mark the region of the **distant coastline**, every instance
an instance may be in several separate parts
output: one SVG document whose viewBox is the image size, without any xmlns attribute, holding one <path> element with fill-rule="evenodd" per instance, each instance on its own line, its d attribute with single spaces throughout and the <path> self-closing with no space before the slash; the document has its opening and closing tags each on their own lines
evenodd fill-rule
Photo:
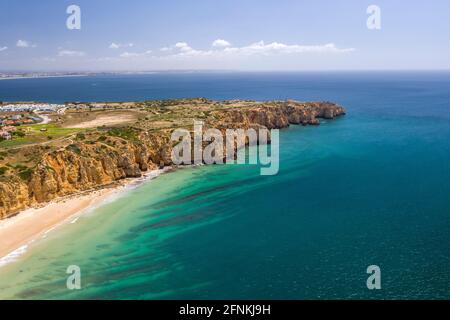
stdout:
<svg viewBox="0 0 450 320">
<path fill-rule="evenodd" d="M 159 72 L 153 71 L 131 72 L 68 72 L 67 73 L 61 72 L 57 72 L 53 73 L 49 72 L 35 72 L 37 73 L 30 72 L 26 72 L 22 73 L 18 72 L 17 73 L 13 72 L 0 72 L 0 80 L 6 80 L 29 79 L 56 78 L 77 77 L 95 76 L 128 75 L 139 75 L 154 74 Z"/>
<path fill-rule="evenodd" d="M 11 80 L 30 79 L 34 79 L 53 78 L 57 78 L 76 77 L 82 77 L 89 76 L 86 74 L 81 74 L 79 75 L 52 75 L 34 76 L 18 76 L 4 77 L 0 77 L 0 81 L 3 80 Z"/>
</svg>

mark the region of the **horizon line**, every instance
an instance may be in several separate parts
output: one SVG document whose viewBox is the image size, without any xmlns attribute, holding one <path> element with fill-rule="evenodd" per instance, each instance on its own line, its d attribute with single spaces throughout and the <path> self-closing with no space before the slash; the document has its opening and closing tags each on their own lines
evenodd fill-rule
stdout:
<svg viewBox="0 0 450 320">
<path fill-rule="evenodd" d="M 320 69 L 302 70 L 285 70 L 281 69 L 263 70 L 264 69 L 256 70 L 234 69 L 175 69 L 153 70 L 100 70 L 96 71 L 84 70 L 0 70 L 0 74 L 17 73 L 27 73 L 31 74 L 44 73 L 55 74 L 59 73 L 66 74 L 100 74 L 104 73 L 111 74 L 129 74 L 152 73 L 174 73 L 203 72 L 231 73 L 235 73 L 237 72 L 244 73 L 276 72 L 283 73 L 320 72 L 318 73 L 331 72 L 443 72 L 450 71 L 450 68 L 445 68 L 441 69 L 330 69 L 324 70 Z"/>
</svg>

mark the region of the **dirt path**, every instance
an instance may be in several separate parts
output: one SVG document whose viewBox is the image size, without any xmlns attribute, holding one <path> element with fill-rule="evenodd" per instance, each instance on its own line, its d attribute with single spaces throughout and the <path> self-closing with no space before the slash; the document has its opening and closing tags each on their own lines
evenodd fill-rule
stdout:
<svg viewBox="0 0 450 320">
<path fill-rule="evenodd" d="M 100 116 L 95 119 L 79 123 L 80 124 L 70 125 L 70 128 L 83 129 L 90 128 L 94 128 L 102 126 L 109 126 L 135 121 L 136 119 L 136 115 L 127 115 L 121 114 L 120 116 L 116 115 L 110 115 Z"/>
</svg>

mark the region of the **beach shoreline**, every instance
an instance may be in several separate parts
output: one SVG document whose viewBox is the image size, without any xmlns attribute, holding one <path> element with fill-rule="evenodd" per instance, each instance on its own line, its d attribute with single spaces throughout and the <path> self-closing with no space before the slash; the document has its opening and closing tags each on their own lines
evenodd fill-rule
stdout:
<svg viewBox="0 0 450 320">
<path fill-rule="evenodd" d="M 0 244 L 0 268 L 5 265 L 15 260 L 25 252 L 29 245 L 45 237 L 48 233 L 61 226 L 67 223 L 76 221 L 82 215 L 104 204 L 109 200 L 122 194 L 131 188 L 153 179 L 166 172 L 172 169 L 168 167 L 163 169 L 149 171 L 140 178 L 134 178 L 126 179 L 105 187 L 68 196 L 52 201 L 43 205 L 26 209 L 9 218 L 0 221 L 0 237 L 2 240 Z"/>
</svg>

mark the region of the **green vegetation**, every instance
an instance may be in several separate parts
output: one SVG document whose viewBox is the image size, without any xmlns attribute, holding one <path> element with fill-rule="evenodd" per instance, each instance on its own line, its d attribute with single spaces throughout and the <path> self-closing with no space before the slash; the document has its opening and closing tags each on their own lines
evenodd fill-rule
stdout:
<svg viewBox="0 0 450 320">
<path fill-rule="evenodd" d="M 30 180 L 33 173 L 33 170 L 29 168 L 26 168 L 18 173 L 19 177 L 23 180 L 25 181 L 29 181 Z"/>
<path fill-rule="evenodd" d="M 0 175 L 4 175 L 7 171 L 11 171 L 11 170 L 15 171 L 20 178 L 25 181 L 29 181 L 30 180 L 34 170 L 22 164 L 19 163 L 15 165 L 7 164 L 6 165 L 6 166 L 0 168 Z"/>
<path fill-rule="evenodd" d="M 70 144 L 70 145 L 66 147 L 66 149 L 75 153 L 79 155 L 81 154 L 81 149 L 75 144 Z"/>
<path fill-rule="evenodd" d="M 76 138 L 78 140 L 85 140 L 86 138 L 86 136 L 82 133 L 77 133 Z"/>
<path fill-rule="evenodd" d="M 0 175 L 4 175 L 9 169 L 8 167 L 0 167 Z"/>
<path fill-rule="evenodd" d="M 62 138 L 68 136 L 72 134 L 79 133 L 83 129 L 65 128 L 61 127 L 55 124 L 37 124 L 33 125 L 27 125 L 17 126 L 18 130 L 11 135 L 13 136 L 11 140 L 0 141 L 0 148 L 11 148 L 49 141 L 55 139 Z"/>
<path fill-rule="evenodd" d="M 137 131 L 130 127 L 125 127 L 123 128 L 113 128 L 107 133 L 111 136 L 119 137 L 126 140 L 138 142 L 136 141 L 139 141 Z"/>
<path fill-rule="evenodd" d="M 37 125 L 22 126 L 18 127 L 25 130 L 30 130 L 30 135 L 37 136 L 43 136 L 45 137 L 50 135 L 56 138 L 61 137 L 80 132 L 82 130 L 80 129 L 68 128 L 64 128 L 59 126 L 55 124 L 35 124 Z"/>
<path fill-rule="evenodd" d="M 15 137 L 21 137 L 19 138 L 25 137 L 26 133 L 21 130 L 19 130 L 17 131 L 12 133 L 12 136 Z"/>
<path fill-rule="evenodd" d="M 0 148 L 6 148 L 19 146 L 33 143 L 34 141 L 25 137 L 21 138 L 17 138 L 10 140 L 5 140 L 0 142 Z"/>
<path fill-rule="evenodd" d="M 21 164 L 16 164 L 18 165 L 14 166 L 14 168 L 20 171 L 27 169 L 27 166 L 25 166 Z"/>
</svg>

